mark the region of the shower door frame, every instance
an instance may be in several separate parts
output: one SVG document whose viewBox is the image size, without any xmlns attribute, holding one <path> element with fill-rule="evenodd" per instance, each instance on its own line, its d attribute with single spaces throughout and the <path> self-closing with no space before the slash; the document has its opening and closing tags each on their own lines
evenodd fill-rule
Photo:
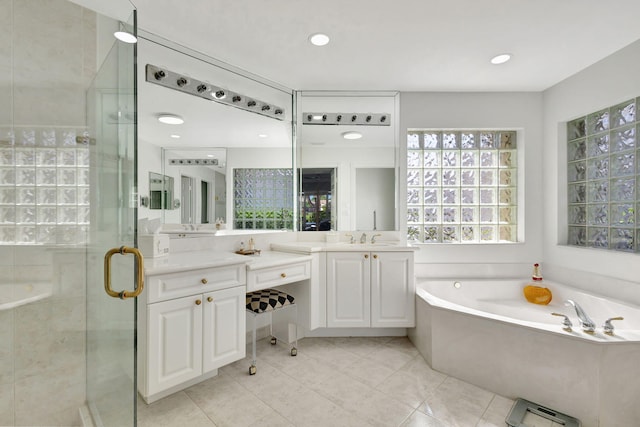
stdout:
<svg viewBox="0 0 640 427">
<path fill-rule="evenodd" d="M 93 83 L 87 93 L 87 117 L 91 162 L 91 224 L 86 256 L 86 292 L 87 296 L 86 317 L 86 397 L 88 409 L 94 426 L 137 426 L 137 362 L 136 358 L 137 322 L 136 298 L 113 298 L 105 292 L 107 280 L 117 291 L 138 289 L 144 285 L 137 279 L 139 270 L 143 268 L 142 261 L 125 255 L 129 251 L 119 250 L 107 265 L 105 254 L 114 248 L 137 247 L 137 92 L 136 67 L 137 45 L 115 41 L 100 68 Z M 137 35 L 137 11 L 131 7 L 131 17 L 125 22 L 119 22 L 119 28 Z"/>
</svg>

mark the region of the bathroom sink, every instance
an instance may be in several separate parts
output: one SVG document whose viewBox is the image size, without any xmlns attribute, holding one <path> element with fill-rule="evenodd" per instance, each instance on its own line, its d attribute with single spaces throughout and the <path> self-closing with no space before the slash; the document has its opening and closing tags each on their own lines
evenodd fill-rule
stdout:
<svg viewBox="0 0 640 427">
<path fill-rule="evenodd" d="M 213 229 L 202 229 L 192 230 L 170 229 L 166 229 L 168 230 L 164 230 L 160 231 L 160 233 L 165 234 L 215 234 L 217 230 Z"/>
<path fill-rule="evenodd" d="M 398 247 L 398 243 L 394 242 L 390 242 L 380 241 L 382 242 L 369 243 L 371 242 L 363 243 L 355 243 L 343 242 L 331 243 L 327 244 L 327 248 L 333 248 L 337 250 L 359 251 L 366 250 L 364 251 L 386 248 Z"/>
</svg>

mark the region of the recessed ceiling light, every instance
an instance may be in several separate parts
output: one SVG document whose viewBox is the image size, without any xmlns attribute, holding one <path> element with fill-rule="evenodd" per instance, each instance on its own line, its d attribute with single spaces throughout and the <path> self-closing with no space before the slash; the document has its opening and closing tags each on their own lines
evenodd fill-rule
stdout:
<svg viewBox="0 0 640 427">
<path fill-rule="evenodd" d="M 179 139 L 181 136 L 177 134 L 171 134 L 170 137 L 175 139 Z"/>
<path fill-rule="evenodd" d="M 347 131 L 349 132 L 343 132 L 342 135 L 344 139 L 353 140 L 362 138 L 363 135 L 359 132 L 351 131 Z"/>
<path fill-rule="evenodd" d="M 500 54 L 496 56 L 491 59 L 491 63 L 496 65 L 505 63 L 511 59 L 511 55 L 506 53 L 502 54 Z"/>
<path fill-rule="evenodd" d="M 329 43 L 330 39 L 328 35 L 321 33 L 315 33 L 315 34 L 310 35 L 309 40 L 313 45 L 318 46 L 323 46 Z"/>
<path fill-rule="evenodd" d="M 177 115 L 171 114 L 162 114 L 158 116 L 158 121 L 165 124 L 170 124 L 175 125 L 182 124 L 184 123 L 184 119 Z"/>
<path fill-rule="evenodd" d="M 269 136 L 266 134 L 258 134 L 258 137 L 262 138 L 266 138 Z"/>
<path fill-rule="evenodd" d="M 137 42 L 137 37 L 132 34 L 128 32 L 124 31 L 116 31 L 118 32 L 114 32 L 114 37 L 115 37 L 119 40 L 126 43 L 132 44 Z"/>
<path fill-rule="evenodd" d="M 208 154 L 207 156 L 208 158 L 212 158 L 215 156 L 212 154 Z"/>
</svg>

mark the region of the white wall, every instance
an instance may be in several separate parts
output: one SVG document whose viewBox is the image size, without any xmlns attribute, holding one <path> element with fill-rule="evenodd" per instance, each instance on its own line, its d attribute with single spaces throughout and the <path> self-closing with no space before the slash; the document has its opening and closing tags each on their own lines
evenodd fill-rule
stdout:
<svg viewBox="0 0 640 427">
<path fill-rule="evenodd" d="M 640 278 L 640 260 L 637 254 L 564 246 L 567 234 L 566 143 L 566 122 L 570 120 L 640 95 L 640 40 L 543 92 L 543 133 L 544 139 L 543 162 L 544 216 L 544 260 L 547 270 L 564 277 L 574 285 L 587 287 L 603 293 L 616 292 L 622 288 L 628 289 L 628 295 L 618 294 L 622 299 L 637 292 Z M 618 281 L 635 282 L 635 287 L 631 284 Z"/>
<path fill-rule="evenodd" d="M 425 276 L 439 277 L 466 275 L 521 275 L 526 277 L 530 274 L 531 264 L 542 260 L 542 213 L 544 207 L 541 188 L 543 171 L 541 166 L 542 152 L 542 93 L 417 93 L 401 93 L 400 102 L 400 159 L 406 158 L 406 132 L 410 128 L 461 129 L 518 129 L 519 171 L 518 221 L 522 227 L 518 233 L 523 242 L 515 244 L 498 244 L 492 245 L 460 244 L 450 245 L 442 244 L 420 245 L 420 249 L 416 254 L 416 273 L 418 277 Z M 400 177 L 406 177 L 406 162 L 400 162 Z M 406 194 L 406 179 L 400 179 L 400 194 Z M 406 199 L 401 197 L 400 212 L 406 212 Z M 406 220 L 403 225 L 402 233 L 406 236 Z"/>
<path fill-rule="evenodd" d="M 396 206 L 395 170 L 392 166 L 387 168 L 358 168 L 354 171 L 355 207 L 355 219 L 355 230 L 374 230 L 374 215 L 375 217 L 375 230 L 395 230 Z"/>
</svg>

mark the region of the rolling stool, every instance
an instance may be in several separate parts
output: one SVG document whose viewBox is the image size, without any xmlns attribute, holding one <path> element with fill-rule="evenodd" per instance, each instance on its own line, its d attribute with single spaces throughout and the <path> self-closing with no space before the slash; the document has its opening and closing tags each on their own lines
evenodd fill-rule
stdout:
<svg viewBox="0 0 640 427">
<path fill-rule="evenodd" d="M 294 344 L 291 348 L 290 352 L 291 356 L 297 356 L 297 308 L 294 301 L 294 297 L 284 292 L 273 289 L 265 289 L 252 292 L 246 294 L 246 309 L 253 317 L 252 340 L 252 364 L 249 369 L 249 375 L 255 375 L 257 370 L 256 365 L 256 318 L 260 315 L 273 312 L 284 309 L 291 309 L 295 310 L 296 322 L 296 330 Z M 275 345 L 278 341 L 273 335 L 273 318 L 270 324 L 271 345 Z"/>
</svg>

